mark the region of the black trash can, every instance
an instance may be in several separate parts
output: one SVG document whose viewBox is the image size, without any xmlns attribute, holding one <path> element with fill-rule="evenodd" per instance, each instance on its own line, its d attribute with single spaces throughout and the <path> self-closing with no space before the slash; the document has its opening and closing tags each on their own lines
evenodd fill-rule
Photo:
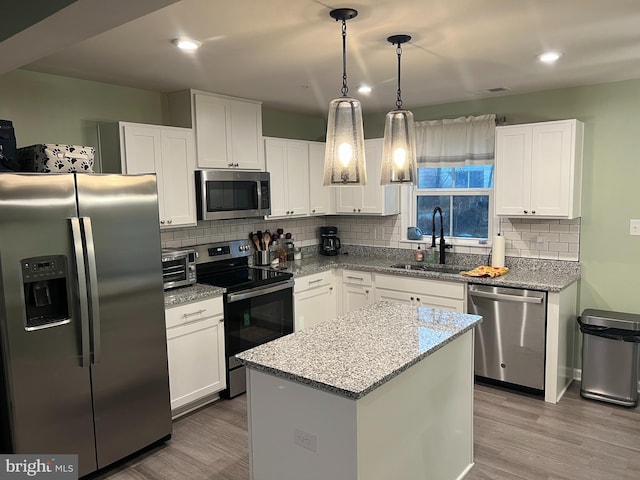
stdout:
<svg viewBox="0 0 640 480">
<path fill-rule="evenodd" d="M 581 397 L 598 400 L 634 408 L 638 403 L 638 368 L 640 348 L 640 315 L 592 309 L 586 309 L 578 319 L 580 329 L 583 334 Z"/>
</svg>

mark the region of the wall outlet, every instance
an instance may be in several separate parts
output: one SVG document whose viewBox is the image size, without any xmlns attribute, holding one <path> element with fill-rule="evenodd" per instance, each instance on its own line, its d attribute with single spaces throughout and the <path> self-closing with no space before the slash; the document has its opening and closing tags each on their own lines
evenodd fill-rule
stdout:
<svg viewBox="0 0 640 480">
<path fill-rule="evenodd" d="M 630 230 L 629 234 L 632 236 L 640 236 L 640 219 L 631 219 L 630 222 Z"/>
<path fill-rule="evenodd" d="M 294 429 L 293 433 L 294 439 L 294 444 L 298 445 L 311 451 L 316 453 L 317 445 L 316 435 L 308 433 L 298 429 Z"/>
</svg>

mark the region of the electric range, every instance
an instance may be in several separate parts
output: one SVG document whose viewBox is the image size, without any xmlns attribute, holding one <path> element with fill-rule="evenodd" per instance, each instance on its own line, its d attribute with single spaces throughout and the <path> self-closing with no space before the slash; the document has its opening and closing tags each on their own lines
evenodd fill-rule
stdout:
<svg viewBox="0 0 640 480">
<path fill-rule="evenodd" d="M 293 275 L 289 272 L 279 271 L 266 267 L 257 267 L 249 266 L 248 261 L 252 251 L 249 241 L 238 240 L 195 246 L 197 282 L 224 288 L 224 318 L 227 389 L 222 393 L 222 397 L 231 398 L 246 391 L 245 367 L 236 360 L 235 355 L 239 353 L 293 332 L 294 325 L 293 308 Z"/>
</svg>

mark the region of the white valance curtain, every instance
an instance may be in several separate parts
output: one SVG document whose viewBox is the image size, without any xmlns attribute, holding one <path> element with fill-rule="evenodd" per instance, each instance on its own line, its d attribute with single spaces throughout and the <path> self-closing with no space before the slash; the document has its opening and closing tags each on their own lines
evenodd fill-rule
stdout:
<svg viewBox="0 0 640 480">
<path fill-rule="evenodd" d="M 416 122 L 416 150 L 418 167 L 428 167 L 432 168 L 447 167 L 457 167 L 467 165 L 485 165 L 494 163 L 495 124 L 496 114 L 487 114 L 479 116 Z"/>
</svg>

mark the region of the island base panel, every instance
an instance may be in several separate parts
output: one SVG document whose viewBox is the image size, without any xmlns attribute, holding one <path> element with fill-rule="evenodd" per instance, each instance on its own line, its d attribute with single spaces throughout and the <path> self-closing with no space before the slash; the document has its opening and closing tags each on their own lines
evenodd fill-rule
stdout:
<svg viewBox="0 0 640 480">
<path fill-rule="evenodd" d="M 365 480 L 387 480 L 391 478 L 439 480 L 462 479 L 473 465 L 473 331 L 469 331 L 358 400 L 335 394 L 249 368 L 248 373 L 248 400 L 250 439 L 250 466 L 252 480 L 279 480 L 285 478 Z"/>
</svg>

